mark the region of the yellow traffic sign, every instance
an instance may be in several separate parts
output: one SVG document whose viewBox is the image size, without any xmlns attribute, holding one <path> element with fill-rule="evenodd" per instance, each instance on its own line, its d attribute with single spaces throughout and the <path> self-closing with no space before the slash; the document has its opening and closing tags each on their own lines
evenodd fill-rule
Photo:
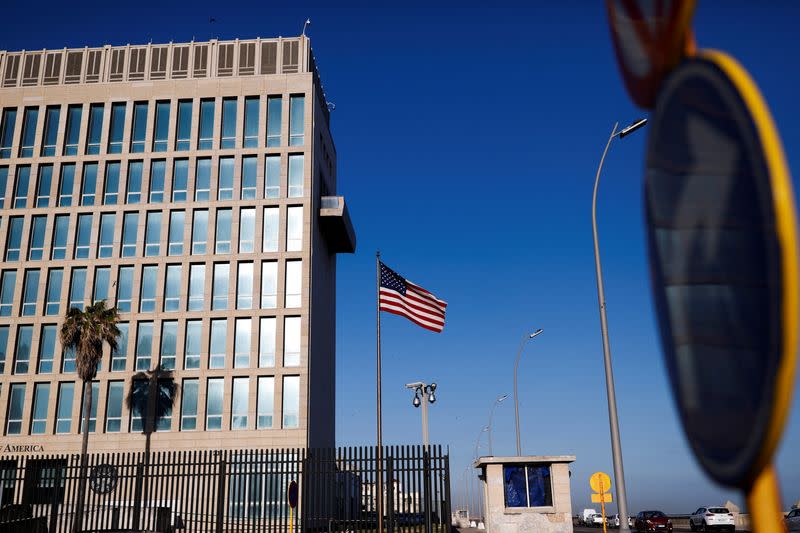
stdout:
<svg viewBox="0 0 800 533">
<path fill-rule="evenodd" d="M 591 501 L 594 503 L 612 503 L 613 499 L 611 493 L 604 493 L 600 494 L 591 494 Z"/>
<path fill-rule="evenodd" d="M 590 478 L 590 486 L 594 492 L 601 493 L 606 493 L 610 491 L 611 483 L 609 475 L 603 472 L 595 472 Z"/>
</svg>

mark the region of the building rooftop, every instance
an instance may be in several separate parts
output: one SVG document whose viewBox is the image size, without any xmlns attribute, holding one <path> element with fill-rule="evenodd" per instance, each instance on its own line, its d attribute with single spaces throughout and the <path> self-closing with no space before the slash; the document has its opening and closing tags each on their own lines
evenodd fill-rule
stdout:
<svg viewBox="0 0 800 533">
<path fill-rule="evenodd" d="M 476 468 L 480 468 L 486 465 L 491 464 L 544 463 L 570 463 L 576 461 L 576 456 L 572 455 L 532 455 L 530 456 L 486 456 L 478 458 L 473 465 Z"/>
</svg>

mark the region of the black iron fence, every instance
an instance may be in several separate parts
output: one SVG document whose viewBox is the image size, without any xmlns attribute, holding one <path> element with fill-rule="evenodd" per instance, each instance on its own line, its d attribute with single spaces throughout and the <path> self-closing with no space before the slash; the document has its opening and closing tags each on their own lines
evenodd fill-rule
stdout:
<svg viewBox="0 0 800 533">
<path fill-rule="evenodd" d="M 75 520 L 81 475 L 87 476 L 82 531 L 142 530 L 169 533 L 218 533 L 239 531 L 295 533 L 338 531 L 376 531 L 377 524 L 378 479 L 382 473 L 384 501 L 384 531 L 395 533 L 450 531 L 449 457 L 440 447 L 401 446 L 385 447 L 380 461 L 375 447 L 324 449 L 302 449 L 199 451 L 139 453 L 89 454 L 88 466 L 82 475 L 80 455 L 0 457 L 0 531 L 69 532 Z M 299 508 L 290 510 L 286 491 L 292 480 L 299 484 Z"/>
</svg>

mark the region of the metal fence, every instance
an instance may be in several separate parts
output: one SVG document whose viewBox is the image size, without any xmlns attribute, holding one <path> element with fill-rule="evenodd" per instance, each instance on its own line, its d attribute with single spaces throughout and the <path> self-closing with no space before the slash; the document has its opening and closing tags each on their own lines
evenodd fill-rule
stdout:
<svg viewBox="0 0 800 533">
<path fill-rule="evenodd" d="M 90 454 L 85 474 L 87 478 L 82 531 L 144 530 L 171 533 L 254 531 L 260 532 L 363 531 L 376 529 L 377 480 L 380 472 L 384 477 L 384 529 L 390 532 L 449 531 L 449 458 L 440 447 L 432 447 L 428 453 L 418 446 L 386 447 L 379 463 L 375 446 L 355 448 L 200 451 L 141 453 Z M 0 531 L 70 532 L 76 515 L 82 469 L 79 455 L 0 457 Z M 289 509 L 286 491 L 291 481 L 299 483 L 299 509 Z"/>
</svg>

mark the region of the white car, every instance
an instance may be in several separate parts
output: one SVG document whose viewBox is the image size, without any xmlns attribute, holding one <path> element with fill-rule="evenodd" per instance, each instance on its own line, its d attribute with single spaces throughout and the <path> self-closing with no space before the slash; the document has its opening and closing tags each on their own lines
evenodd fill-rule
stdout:
<svg viewBox="0 0 800 533">
<path fill-rule="evenodd" d="M 594 513 L 588 518 L 587 525 L 591 527 L 602 527 L 605 521 L 604 515 L 598 513 Z"/>
<path fill-rule="evenodd" d="M 735 521 L 734 516 L 726 507 L 715 507 L 710 506 L 698 508 L 689 518 L 689 524 L 692 531 L 702 530 L 707 532 L 713 529 L 725 530 L 731 532 L 735 531 Z"/>
</svg>

